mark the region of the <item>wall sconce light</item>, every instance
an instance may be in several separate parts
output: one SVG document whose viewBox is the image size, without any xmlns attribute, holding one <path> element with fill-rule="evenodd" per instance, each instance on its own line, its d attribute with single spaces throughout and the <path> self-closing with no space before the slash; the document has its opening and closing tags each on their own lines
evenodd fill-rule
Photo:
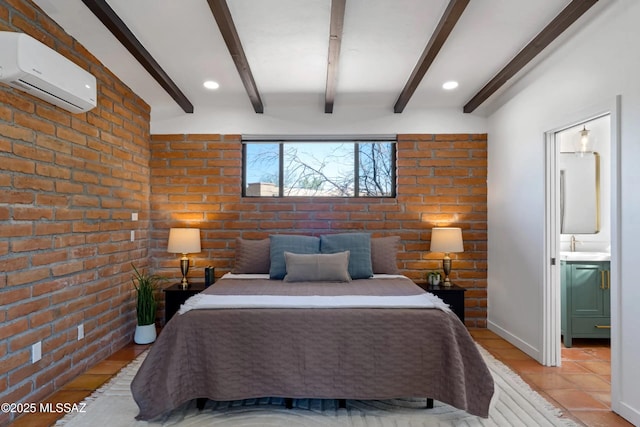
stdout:
<svg viewBox="0 0 640 427">
<path fill-rule="evenodd" d="M 443 268 L 445 276 L 443 286 L 452 286 L 449 277 L 451 270 L 451 259 L 448 254 L 452 253 L 463 252 L 463 242 L 461 228 L 451 227 L 437 227 L 432 229 L 430 248 L 430 252 L 442 252 L 445 254 L 443 260 Z"/>
<path fill-rule="evenodd" d="M 579 135 L 575 138 L 574 143 L 574 152 L 578 155 L 583 156 L 593 152 L 593 138 L 590 134 L 590 130 L 586 130 L 586 125 L 583 125 L 583 130 L 579 130 Z"/>
<path fill-rule="evenodd" d="M 177 253 L 182 254 L 182 258 L 180 260 L 180 267 L 182 275 L 182 279 L 181 284 L 183 289 L 187 289 L 189 285 L 186 277 L 189 269 L 189 259 L 186 254 L 201 252 L 200 233 L 200 229 L 196 228 L 170 228 L 167 251 L 170 253 Z"/>
</svg>

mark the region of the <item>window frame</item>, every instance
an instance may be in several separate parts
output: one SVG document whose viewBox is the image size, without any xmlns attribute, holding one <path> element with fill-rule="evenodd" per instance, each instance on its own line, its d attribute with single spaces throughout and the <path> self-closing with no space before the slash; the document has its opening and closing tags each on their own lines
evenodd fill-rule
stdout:
<svg viewBox="0 0 640 427">
<path fill-rule="evenodd" d="M 316 137 L 312 138 L 306 137 L 279 138 L 275 139 L 269 138 L 242 138 L 241 142 L 242 146 L 242 185 L 241 196 L 248 198 L 301 198 L 308 197 L 349 199 L 354 198 L 364 199 L 369 198 L 397 198 L 397 139 L 394 135 L 393 137 L 378 137 L 356 138 L 351 137 L 329 138 Z M 284 160 L 285 154 L 284 149 L 286 143 L 349 143 L 353 144 L 354 154 L 354 194 L 351 196 L 329 196 L 317 195 L 311 196 L 289 195 L 284 195 Z M 247 195 L 247 145 L 259 143 L 272 144 L 278 144 L 278 195 L 267 196 L 251 195 Z M 391 174 L 390 178 L 391 190 L 389 195 L 380 195 L 374 196 L 360 195 L 360 150 L 359 148 L 361 143 L 387 143 L 391 144 L 390 163 Z"/>
</svg>

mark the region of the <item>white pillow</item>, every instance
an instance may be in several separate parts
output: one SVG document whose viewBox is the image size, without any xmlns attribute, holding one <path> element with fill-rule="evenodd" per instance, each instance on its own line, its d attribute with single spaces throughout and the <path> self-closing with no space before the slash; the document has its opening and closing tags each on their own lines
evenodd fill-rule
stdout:
<svg viewBox="0 0 640 427">
<path fill-rule="evenodd" d="M 348 272 L 350 251 L 339 252 L 332 254 L 298 254 L 284 251 L 286 270 L 286 274 L 283 280 L 287 282 L 318 281 L 347 282 L 351 281 L 351 277 Z"/>
</svg>

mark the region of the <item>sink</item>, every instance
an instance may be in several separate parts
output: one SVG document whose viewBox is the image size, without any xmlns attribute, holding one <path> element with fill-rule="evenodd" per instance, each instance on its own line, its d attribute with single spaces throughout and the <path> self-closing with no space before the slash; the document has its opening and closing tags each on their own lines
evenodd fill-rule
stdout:
<svg viewBox="0 0 640 427">
<path fill-rule="evenodd" d="M 607 252 L 566 252 L 562 251 L 564 252 L 560 252 L 560 259 L 567 261 L 610 261 L 611 255 Z"/>
</svg>

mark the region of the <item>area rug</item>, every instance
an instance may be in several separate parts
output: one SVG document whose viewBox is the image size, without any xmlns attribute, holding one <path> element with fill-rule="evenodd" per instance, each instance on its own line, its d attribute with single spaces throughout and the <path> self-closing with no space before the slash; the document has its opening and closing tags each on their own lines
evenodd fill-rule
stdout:
<svg viewBox="0 0 640 427">
<path fill-rule="evenodd" d="M 348 400 L 345 408 L 338 408 L 337 401 L 316 399 L 294 399 L 294 409 L 285 409 L 283 399 L 276 398 L 254 399 L 229 402 L 208 401 L 202 412 L 197 409 L 194 401 L 186 403 L 165 418 L 150 422 L 134 420 L 139 411 L 130 392 L 130 384 L 146 354 L 140 356 L 120 371 L 118 375 L 87 399 L 83 412 L 68 415 L 56 423 L 68 427 L 80 427 L 102 425 L 114 427 L 173 426 L 186 427 L 213 426 L 266 427 L 367 426 L 385 427 L 408 426 L 537 426 L 578 426 L 572 421 L 562 417 L 562 413 L 529 387 L 520 377 L 479 346 L 495 381 L 495 391 L 488 419 L 479 418 L 435 400 L 434 409 L 425 409 L 425 399 L 403 399 L 383 401 L 368 401 Z"/>
</svg>

